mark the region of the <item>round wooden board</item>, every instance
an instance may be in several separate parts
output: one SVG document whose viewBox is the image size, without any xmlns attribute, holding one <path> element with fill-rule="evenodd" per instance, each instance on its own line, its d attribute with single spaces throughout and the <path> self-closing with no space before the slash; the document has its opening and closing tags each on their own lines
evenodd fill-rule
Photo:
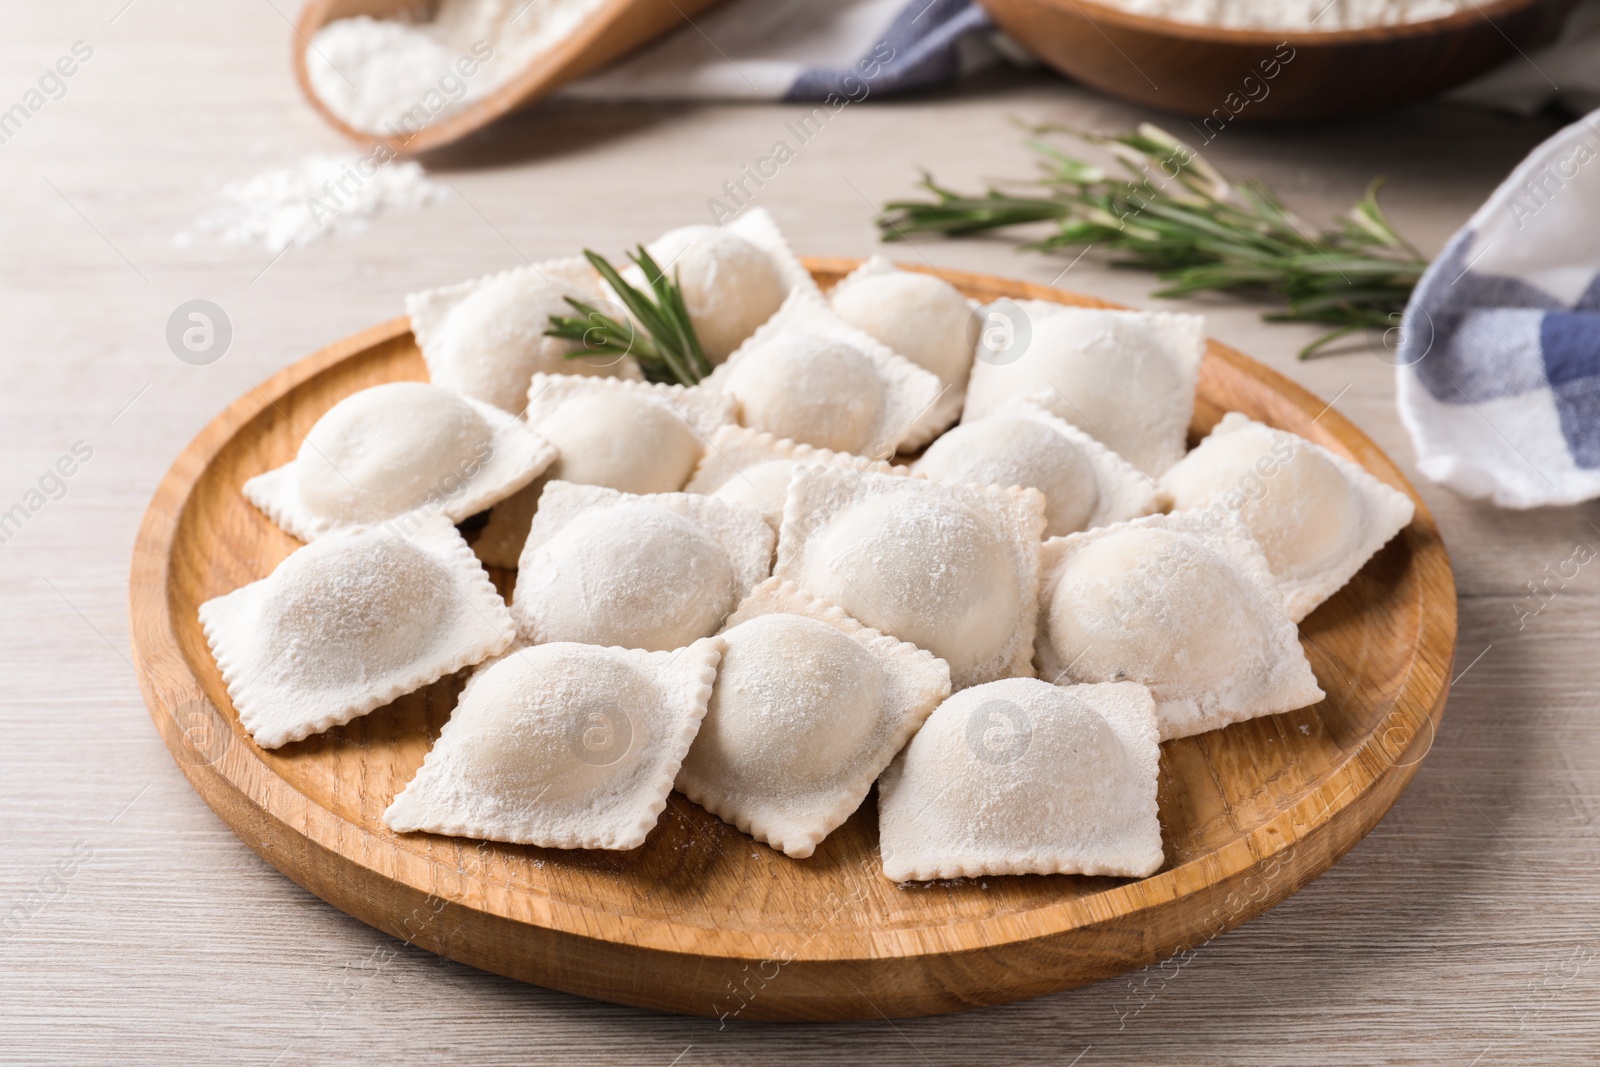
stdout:
<svg viewBox="0 0 1600 1067">
<path fill-rule="evenodd" d="M 464 679 L 456 675 L 329 733 L 267 753 L 242 732 L 195 616 L 199 603 L 265 576 L 299 545 L 243 500 L 242 481 L 292 458 L 305 429 L 340 398 L 379 382 L 426 377 L 404 318 L 358 334 L 292 366 L 229 406 L 185 449 L 162 482 L 142 523 L 131 568 L 131 624 L 142 688 L 153 719 L 192 785 L 242 839 L 280 870 L 323 899 L 389 934 L 464 963 L 536 984 L 621 1003 L 722 1018 L 810 1020 L 912 1016 L 1008 1002 L 1115 975 L 1198 945 L 1283 900 L 1350 849 L 1392 805 L 1432 743 L 1445 703 L 1456 628 L 1455 590 L 1447 554 L 1420 499 L 1414 522 L 1301 626 L 1304 646 L 1328 698 L 1318 705 L 1162 745 L 1160 804 L 1166 866 L 1142 881 L 1062 876 L 999 877 L 899 888 L 878 873 L 874 797 L 806 861 L 791 860 L 718 821 L 675 792 L 646 845 L 629 853 L 547 850 L 388 831 L 379 815 L 414 772 L 451 710 Z M 1338 413 L 1288 380 L 1232 350 L 1211 342 L 1202 368 L 1192 436 L 1199 437 L 1230 409 L 1323 443 L 1417 498 L 1394 464 Z M 1033 284 L 957 272 L 941 273 L 969 295 L 1111 305 Z M 829 258 L 807 264 L 826 287 L 856 262 Z"/>
</svg>

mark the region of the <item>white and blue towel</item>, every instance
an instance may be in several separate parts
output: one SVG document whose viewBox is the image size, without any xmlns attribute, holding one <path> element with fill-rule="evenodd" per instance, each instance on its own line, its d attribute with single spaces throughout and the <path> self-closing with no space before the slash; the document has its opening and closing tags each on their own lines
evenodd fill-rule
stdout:
<svg viewBox="0 0 1600 1067">
<path fill-rule="evenodd" d="M 1405 313 L 1397 352 L 1399 412 L 1413 439 L 1423 475 L 1465 494 L 1517 509 L 1600 498 L 1600 111 L 1544 141 L 1499 187 L 1425 272 Z"/>
<path fill-rule="evenodd" d="M 558 95 L 595 100 L 654 100 L 721 99 L 823 101 L 832 96 L 858 103 L 869 95 L 886 95 L 948 84 L 998 61 L 994 25 L 973 0 L 733 0 L 712 9 L 615 66 L 564 87 Z"/>
</svg>

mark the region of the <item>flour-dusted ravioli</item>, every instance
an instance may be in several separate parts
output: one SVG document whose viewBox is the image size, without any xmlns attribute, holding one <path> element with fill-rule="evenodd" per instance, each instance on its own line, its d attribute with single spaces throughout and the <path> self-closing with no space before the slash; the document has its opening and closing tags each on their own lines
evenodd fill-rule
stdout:
<svg viewBox="0 0 1600 1067">
<path fill-rule="evenodd" d="M 1155 697 L 1162 740 L 1197 734 L 1243 720 L 1305 707 L 1324 697 L 1257 542 L 1234 514 L 1219 511 L 1152 516 L 1045 542 L 1036 664 L 1041 678 L 1058 683 L 1134 680 L 1149 686 Z"/>
<path fill-rule="evenodd" d="M 1157 806 L 1159 747 L 1153 701 L 1148 689 L 1132 682 L 1056 687 L 1038 679 L 1001 680 L 964 690 L 941 704 L 879 781 L 879 836 L 884 875 L 897 882 L 1012 874 L 1068 874 L 1141 878 L 1155 872 L 1164 860 Z"/>
<path fill-rule="evenodd" d="M 878 776 L 951 688 L 948 667 L 931 653 L 867 627 L 791 583 L 772 578 L 755 589 L 728 621 L 723 658 L 705 721 L 679 773 L 676 785 L 692 800 L 743 831 L 794 858 L 810 857 L 818 844 L 858 808 Z"/>
<path fill-rule="evenodd" d="M 665 384 L 539 375 L 530 384 L 526 418 L 531 426 L 561 453 L 548 472 L 549 479 L 604 486 L 630 493 L 678 492 L 689 478 L 717 427 L 733 422 L 734 409 L 729 399 L 709 390 Z"/>
<path fill-rule="evenodd" d="M 904 468 L 862 456 L 817 448 L 739 426 L 725 426 L 717 431 L 684 491 L 702 494 L 760 510 L 774 530 L 778 529 L 793 468 L 800 464 L 833 466 L 890 474 L 906 472 Z"/>
<path fill-rule="evenodd" d="M 567 641 L 658 651 L 676 649 L 716 632 L 741 599 L 769 574 L 774 534 L 757 511 L 704 496 L 679 493 L 632 495 L 601 487 L 557 481 L 546 484 L 520 562 L 512 609 L 522 636 L 531 643 Z"/>
<path fill-rule="evenodd" d="M 705 380 L 702 387 L 719 390 L 736 400 L 741 425 L 817 447 L 885 459 L 894 454 L 919 418 L 934 404 L 943 388 L 936 377 L 838 317 L 818 294 L 796 290 L 777 313 Z"/>
<path fill-rule="evenodd" d="M 1193 408 L 1198 370 L 1204 349 L 1204 323 L 1201 316 L 1066 306 L 1032 299 L 1015 303 L 1027 318 L 1026 329 L 1018 328 L 1015 348 L 992 359 L 978 359 L 970 378 L 962 422 L 978 421 L 1015 396 L 1035 398 L 1051 412 L 1091 434 L 1151 478 L 1158 477 L 1183 456 Z"/>
<path fill-rule="evenodd" d="M 516 634 L 510 612 L 460 535 L 446 519 L 436 516 L 423 520 L 408 539 L 383 528 L 359 528 L 335 532 L 293 553 L 267 577 L 201 604 L 198 617 L 242 725 L 262 748 L 274 748 L 344 724 L 446 675 L 505 651 Z"/>
<path fill-rule="evenodd" d="M 918 449 L 954 423 L 960 415 L 982 325 L 970 302 L 955 287 L 938 276 L 902 270 L 883 256 L 873 256 L 841 281 L 827 294 L 833 310 L 848 322 L 939 378 L 943 392 L 918 420 L 902 446 L 907 451 Z"/>
<path fill-rule="evenodd" d="M 719 226 L 697 224 L 669 231 L 648 246 L 651 256 L 668 276 L 677 276 L 688 313 L 705 356 L 714 364 L 721 363 L 778 310 L 786 297 L 795 290 L 818 291 L 810 274 L 796 257 L 769 214 L 761 208 L 751 208 L 729 223 Z M 623 271 L 624 278 L 636 287 L 646 287 L 642 269 L 632 265 Z"/>
<path fill-rule="evenodd" d="M 674 778 L 705 714 L 722 646 L 722 638 L 710 638 L 671 652 L 647 652 L 561 642 L 522 648 L 476 671 L 420 770 L 384 813 L 385 822 L 397 832 L 425 832 L 546 847 L 626 850 L 641 846 L 665 807 Z"/>
<path fill-rule="evenodd" d="M 526 413 L 529 424 L 560 453 L 540 481 L 495 508 L 474 547 L 489 566 L 516 566 L 545 482 L 558 480 L 603 486 L 635 494 L 676 492 L 684 486 L 716 428 L 732 422 L 734 408 L 729 398 L 707 390 L 655 383 L 539 374 L 530 381 Z"/>
<path fill-rule="evenodd" d="M 1163 484 L 1172 496 L 1175 507 L 1186 510 L 1219 506 L 1237 513 L 1260 544 L 1285 599 L 1288 616 L 1297 623 L 1346 584 L 1378 549 L 1411 522 L 1415 510 L 1411 499 L 1348 460 L 1297 435 L 1271 428 L 1234 411 L 1226 415 L 1203 442 L 1163 476 Z"/>
<path fill-rule="evenodd" d="M 544 335 L 552 315 L 576 315 L 567 297 L 593 304 L 603 298 L 599 277 L 584 259 L 576 258 L 530 265 L 465 282 L 407 295 L 406 310 L 433 384 L 520 415 L 532 376 L 538 372 L 641 378 L 640 368 L 631 356 L 567 358 L 578 347 L 572 342 Z"/>
<path fill-rule="evenodd" d="M 911 467 L 913 472 L 937 479 L 983 485 L 1024 486 L 1037 489 L 1046 496 L 1046 536 L 1058 536 L 1161 511 L 1166 499 L 1158 485 L 1086 433 L 1030 400 L 1009 402 L 987 418 L 960 425 L 937 439 Z"/>
<path fill-rule="evenodd" d="M 338 529 L 385 522 L 408 515 L 408 525 L 437 512 L 456 522 L 485 509 L 529 484 L 556 459 L 555 449 L 516 418 L 495 407 L 423 382 L 395 382 L 364 389 L 341 400 L 311 427 L 293 461 L 246 481 L 243 494 L 283 529 L 306 542 Z"/>
<path fill-rule="evenodd" d="M 1031 674 L 1031 651 L 1037 611 L 1040 542 L 1045 521 L 1043 496 L 1034 489 L 983 487 L 820 466 L 798 466 L 791 481 L 780 532 L 775 576 L 796 582 L 867 625 L 928 650 L 948 663 L 956 689 L 1006 677 Z"/>
</svg>

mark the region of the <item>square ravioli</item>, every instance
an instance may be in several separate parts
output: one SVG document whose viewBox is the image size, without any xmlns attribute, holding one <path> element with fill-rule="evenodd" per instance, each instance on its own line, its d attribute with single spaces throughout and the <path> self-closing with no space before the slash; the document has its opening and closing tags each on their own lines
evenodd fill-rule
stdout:
<svg viewBox="0 0 1600 1067">
<path fill-rule="evenodd" d="M 1188 511 L 1220 506 L 1238 514 L 1260 544 L 1284 597 L 1289 617 L 1297 623 L 1346 584 L 1373 554 L 1413 520 L 1414 506 L 1409 496 L 1383 483 L 1356 464 L 1297 435 L 1263 425 L 1236 411 L 1226 414 L 1202 443 L 1162 477 L 1176 508 Z"/>
<path fill-rule="evenodd" d="M 530 382 L 526 415 L 530 425 L 559 451 L 543 478 L 603 486 L 631 493 L 667 493 L 682 489 L 716 429 L 733 421 L 733 404 L 728 398 L 701 389 L 655 383 L 538 374 Z M 474 546 L 486 565 L 514 568 L 520 555 L 544 485 L 541 480 L 495 507 Z"/>
<path fill-rule="evenodd" d="M 394 382 L 361 390 L 339 401 L 309 429 L 294 460 L 246 481 L 243 495 L 283 530 L 306 542 L 340 529 L 399 521 L 402 535 L 429 515 L 440 514 L 458 523 L 525 488 L 557 458 L 555 449 L 514 417 L 497 408 L 422 382 Z"/>
<path fill-rule="evenodd" d="M 740 425 L 816 447 L 885 459 L 892 457 L 920 418 L 932 408 L 944 388 L 936 377 L 840 318 L 818 294 L 798 290 L 790 295 L 779 310 L 701 384 L 735 399 Z"/>
<path fill-rule="evenodd" d="M 449 674 L 503 652 L 516 636 L 510 612 L 461 536 L 447 520 L 437 516 L 425 520 L 407 540 L 383 528 L 361 528 L 333 533 L 293 553 L 265 578 L 201 604 L 198 617 L 242 725 L 262 748 L 277 748 L 350 721 Z"/>
<path fill-rule="evenodd" d="M 725 225 L 689 225 L 665 233 L 647 246 L 648 252 L 666 274 L 677 276 L 687 312 L 709 362 L 719 365 L 779 309 L 786 297 L 797 290 L 817 294 L 817 284 L 792 250 L 767 211 L 752 207 Z M 621 271 L 625 280 L 638 288 L 647 288 L 644 272 L 635 264 Z"/>
<path fill-rule="evenodd" d="M 1143 878 L 1158 870 L 1164 858 L 1157 807 L 1159 751 L 1153 700 L 1146 687 L 1128 682 L 1063 687 L 1019 677 L 966 689 L 943 702 L 879 781 L 880 849 L 884 876 L 897 882 L 1014 874 L 1076 874 Z"/>
<path fill-rule="evenodd" d="M 530 643 L 565 641 L 649 650 L 673 650 L 715 633 L 740 601 L 768 575 L 775 535 L 757 511 L 704 496 L 679 493 L 632 495 L 601 487 L 557 481 L 546 484 L 522 556 L 511 610 L 523 637 Z"/>
<path fill-rule="evenodd" d="M 544 335 L 552 315 L 575 315 L 569 297 L 593 304 L 604 298 L 598 275 L 583 258 L 573 258 L 529 265 L 472 280 L 407 295 L 406 308 L 414 334 L 434 385 L 520 415 L 533 374 L 543 372 L 641 379 L 641 371 L 633 357 L 600 356 L 568 358 L 578 348 L 572 342 Z"/>
<path fill-rule="evenodd" d="M 976 305 L 940 276 L 901 269 L 885 257 L 873 255 L 828 292 L 830 305 L 840 317 L 940 379 L 942 391 L 937 401 L 919 418 L 901 446 L 904 451 L 918 450 L 954 423 L 960 415 L 980 333 L 980 320 L 975 312 Z"/>
<path fill-rule="evenodd" d="M 419 771 L 384 812 L 385 823 L 398 833 L 425 832 L 546 847 L 627 850 L 642 845 L 665 807 L 675 776 L 707 709 L 723 641 L 713 637 L 671 652 L 647 652 L 559 642 L 520 649 L 476 671 Z"/>
<path fill-rule="evenodd" d="M 738 426 L 726 426 L 719 429 L 683 491 L 707 495 L 761 511 L 774 530 L 778 529 L 789 482 L 795 465 L 835 466 L 887 474 L 904 474 L 907 470 L 881 460 L 819 448 Z"/>
<path fill-rule="evenodd" d="M 1258 544 L 1232 513 L 1179 513 L 1144 518 L 1045 542 L 1036 665 L 1042 678 L 1054 682 L 1105 682 L 1131 680 L 1147 685 L 1154 695 L 1161 740 L 1186 737 L 1244 720 L 1305 707 L 1324 698 Z"/>
<path fill-rule="evenodd" d="M 1059 536 L 1163 511 L 1168 499 L 1159 486 L 1095 439 L 1033 401 L 1024 399 L 1007 403 L 986 418 L 960 425 L 937 439 L 911 466 L 912 472 L 940 480 L 982 485 L 1023 486 L 1038 489 L 1046 497 L 1046 536 Z"/>
<path fill-rule="evenodd" d="M 549 470 L 549 479 L 608 487 L 630 493 L 675 493 L 683 488 L 717 429 L 734 421 L 735 408 L 729 398 L 701 387 L 540 374 L 530 383 L 526 419 L 533 430 L 559 450 L 559 457 Z"/>
<path fill-rule="evenodd" d="M 1044 497 L 1035 489 L 982 487 L 821 466 L 796 467 L 786 501 L 774 573 L 835 604 L 864 624 L 924 648 L 948 663 L 956 689 L 1007 677 L 1030 674 L 1038 598 L 1040 545 L 1044 524 Z"/>
<path fill-rule="evenodd" d="M 1183 456 L 1193 409 L 1198 370 L 1205 348 L 1203 319 L 1196 315 L 1067 306 L 1041 300 L 1003 301 L 988 305 L 979 312 L 997 315 L 1010 324 L 1012 341 L 1005 351 L 980 356 L 972 369 L 962 423 L 981 420 L 1013 397 L 1031 397 L 1060 417 L 1095 437 L 1152 479 L 1158 477 Z"/>
<path fill-rule="evenodd" d="M 726 644 L 707 715 L 677 778 L 677 786 L 687 797 L 744 832 L 794 858 L 810 857 L 818 844 L 857 809 L 880 773 L 950 690 L 949 668 L 931 653 L 862 625 L 839 609 L 777 578 L 759 585 L 730 618 L 721 636 Z"/>
</svg>

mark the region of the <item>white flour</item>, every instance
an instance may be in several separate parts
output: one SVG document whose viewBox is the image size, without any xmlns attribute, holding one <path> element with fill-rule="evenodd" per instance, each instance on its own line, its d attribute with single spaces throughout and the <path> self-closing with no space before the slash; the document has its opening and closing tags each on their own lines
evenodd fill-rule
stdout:
<svg viewBox="0 0 1600 1067">
<path fill-rule="evenodd" d="M 177 244 L 188 245 L 204 234 L 228 244 L 256 244 L 276 253 L 288 247 L 308 244 L 333 234 L 361 231 L 375 215 L 391 210 L 416 210 L 447 195 L 448 186 L 430 179 L 416 162 L 386 162 L 386 149 L 359 155 L 311 154 L 293 166 L 272 170 L 224 187 L 218 206 L 197 220 L 191 231 L 178 235 Z"/>
<path fill-rule="evenodd" d="M 1424 21 L 1447 16 L 1474 6 L 1471 0 L 1102 0 L 1132 13 L 1177 21 L 1238 29 L 1270 29 L 1296 31 L 1330 31 Z"/>
<path fill-rule="evenodd" d="M 353 128 L 368 133 L 406 137 L 489 94 L 572 34 L 605 0 L 440 0 L 431 11 L 407 18 L 377 19 L 366 16 L 337 20 L 325 26 L 313 37 L 306 57 L 312 89 L 328 108 Z"/>
</svg>

